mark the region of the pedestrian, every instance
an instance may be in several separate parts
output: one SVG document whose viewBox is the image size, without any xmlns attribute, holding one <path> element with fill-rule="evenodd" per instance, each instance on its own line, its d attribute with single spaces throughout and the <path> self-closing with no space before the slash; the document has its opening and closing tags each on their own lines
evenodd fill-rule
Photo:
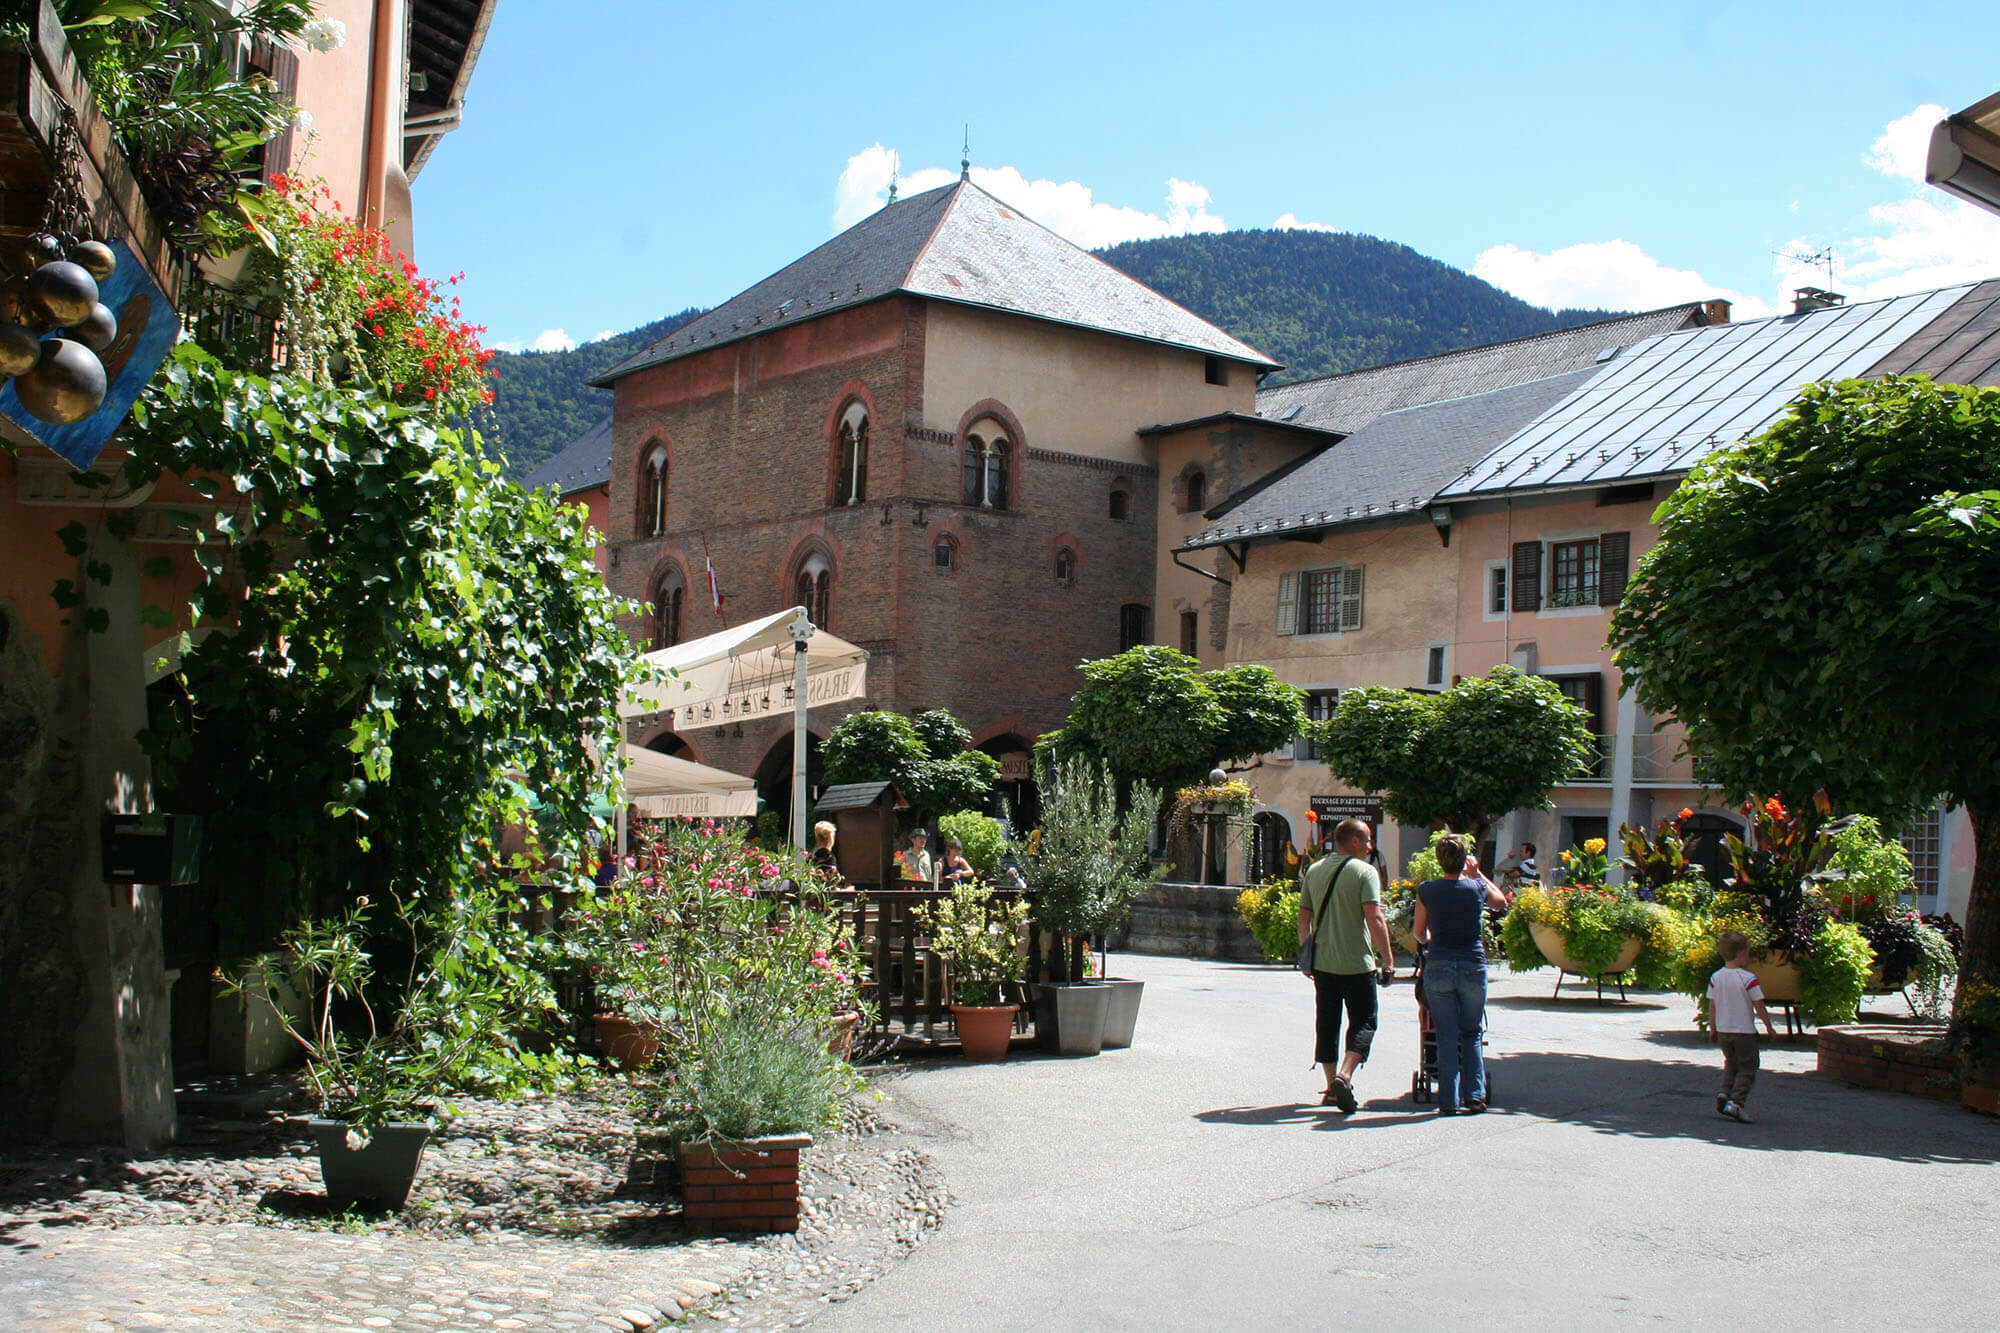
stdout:
<svg viewBox="0 0 2000 1333">
<path fill-rule="evenodd" d="M 927 831 L 919 826 L 910 835 L 910 846 L 905 856 L 906 878 L 922 881 L 926 885 L 933 885 L 936 881 L 936 868 L 931 855 L 927 849 Z"/>
<path fill-rule="evenodd" d="M 1759 1046 L 1755 1023 L 1760 1019 L 1768 1035 L 1775 1039 L 1777 1035 L 1756 975 L 1747 969 L 1749 942 L 1741 932 L 1727 931 L 1720 938 L 1717 945 L 1724 965 L 1711 975 L 1707 993 L 1711 1022 L 1711 1038 L 1723 1049 L 1723 1082 L 1715 1100 L 1719 1114 L 1746 1124 L 1751 1122 L 1745 1107 L 1759 1069 Z"/>
<path fill-rule="evenodd" d="M 1358 1109 L 1351 1079 L 1368 1055 L 1377 1025 L 1378 1005 L 1376 990 L 1394 978 L 1390 935 L 1380 904 L 1380 879 L 1367 860 L 1374 847 L 1373 829 L 1361 819 L 1349 818 L 1339 822 L 1334 835 L 1335 851 L 1312 864 L 1304 874 L 1298 928 L 1301 947 L 1311 936 L 1314 946 L 1311 967 L 1316 1003 L 1316 1055 L 1327 1079 L 1321 1105 L 1334 1105 L 1348 1115 Z M 1344 1048 L 1339 1038 L 1343 1008 L 1348 1026 Z"/>
<path fill-rule="evenodd" d="M 1539 883 L 1539 874 L 1536 862 L 1537 849 L 1535 843 L 1523 841 L 1516 868 L 1517 879 L 1522 883 Z"/>
<path fill-rule="evenodd" d="M 842 883 L 843 878 L 834 851 L 836 830 L 833 822 L 821 820 L 813 825 L 814 845 L 810 854 L 810 860 L 821 879 L 836 885 Z"/>
<path fill-rule="evenodd" d="M 1438 1115 L 1484 1112 L 1487 1106 L 1481 1035 L 1487 992 L 1487 977 L 1482 935 L 1485 908 L 1504 908 L 1506 897 L 1482 872 L 1477 859 L 1457 834 L 1440 838 L 1434 850 L 1445 877 L 1418 885 L 1412 933 L 1427 948 L 1421 979 L 1423 998 L 1435 1030 L 1438 1071 Z"/>
<path fill-rule="evenodd" d="M 969 882 L 977 876 L 975 871 L 963 854 L 961 841 L 955 837 L 947 839 L 940 867 L 940 885 L 954 886 L 962 882 Z"/>
</svg>

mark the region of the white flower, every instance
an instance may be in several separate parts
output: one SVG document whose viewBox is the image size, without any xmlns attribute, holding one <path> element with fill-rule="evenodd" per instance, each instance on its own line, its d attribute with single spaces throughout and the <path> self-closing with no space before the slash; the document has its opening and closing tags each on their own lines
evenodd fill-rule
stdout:
<svg viewBox="0 0 2000 1333">
<path fill-rule="evenodd" d="M 307 108 L 299 107 L 295 111 L 292 121 L 293 128 L 302 134 L 309 134 L 313 131 L 315 122 L 311 112 Z"/>
<path fill-rule="evenodd" d="M 300 33 L 301 39 L 309 49 L 319 52 L 327 52 L 341 48 L 346 42 L 346 26 L 344 22 L 332 19 L 313 19 L 304 25 Z"/>
</svg>

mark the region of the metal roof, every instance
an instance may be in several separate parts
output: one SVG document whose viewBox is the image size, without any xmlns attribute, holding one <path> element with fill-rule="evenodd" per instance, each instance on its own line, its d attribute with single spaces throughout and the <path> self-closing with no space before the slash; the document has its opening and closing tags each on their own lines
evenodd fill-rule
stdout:
<svg viewBox="0 0 2000 1333">
<path fill-rule="evenodd" d="M 1438 489 L 1519 429 L 1592 380 L 1593 370 L 1581 370 L 1498 390 L 1387 413 L 1352 436 L 1317 455 L 1246 500 L 1233 500 L 1220 521 L 1188 538 L 1185 549 L 1300 535 L 1346 523 L 1366 522 L 1419 513 Z"/>
<path fill-rule="evenodd" d="M 532 491 L 553 485 L 563 497 L 595 486 L 609 484 L 611 469 L 611 436 L 612 418 L 608 415 L 582 435 L 537 467 L 525 478 L 523 485 Z"/>
<path fill-rule="evenodd" d="M 1256 397 L 1259 415 L 1352 434 L 1385 412 L 1486 392 L 1595 366 L 1606 351 L 1632 345 L 1663 333 L 1699 325 L 1707 320 L 1704 303 L 1689 303 L 1545 333 L 1261 389 Z"/>
<path fill-rule="evenodd" d="M 1603 484 L 1684 473 L 1709 452 L 1761 431 L 1785 411 L 1805 384 L 1868 374 L 1972 290 L 1960 287 L 1668 334 L 1623 352 L 1568 398 L 1518 432 L 1439 491 L 1438 499 Z"/>
<path fill-rule="evenodd" d="M 970 182 L 963 180 L 886 206 L 793 263 L 592 380 L 602 387 L 636 371 L 901 292 L 1185 348 L 1269 368 L 1277 366 L 1269 358 L 1027 217 Z"/>
</svg>

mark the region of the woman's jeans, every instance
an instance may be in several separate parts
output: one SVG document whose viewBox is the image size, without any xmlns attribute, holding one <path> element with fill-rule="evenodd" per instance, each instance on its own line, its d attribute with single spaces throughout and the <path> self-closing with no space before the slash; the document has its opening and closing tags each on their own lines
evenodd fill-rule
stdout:
<svg viewBox="0 0 2000 1333">
<path fill-rule="evenodd" d="M 1480 1038 L 1487 992 L 1486 970 L 1483 963 L 1427 960 L 1423 974 L 1424 996 L 1435 1030 L 1438 1068 L 1438 1103 L 1441 1110 L 1457 1110 L 1467 1103 L 1486 1101 L 1486 1086 Z"/>
</svg>

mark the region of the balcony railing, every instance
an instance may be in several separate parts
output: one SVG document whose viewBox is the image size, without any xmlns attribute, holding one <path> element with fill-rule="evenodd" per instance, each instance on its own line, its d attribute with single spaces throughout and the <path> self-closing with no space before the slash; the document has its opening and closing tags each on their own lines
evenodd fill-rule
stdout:
<svg viewBox="0 0 2000 1333">
<path fill-rule="evenodd" d="M 1697 785 L 1697 778 L 1693 764 L 1685 752 L 1685 732 L 1677 726 L 1656 731 L 1636 733 L 1632 738 L 1632 782 L 1645 784 Z M 1577 780 L 1584 784 L 1609 783 L 1613 780 L 1613 763 L 1617 740 L 1616 734 L 1600 734 L 1595 737 L 1595 754 L 1588 775 Z"/>
</svg>

